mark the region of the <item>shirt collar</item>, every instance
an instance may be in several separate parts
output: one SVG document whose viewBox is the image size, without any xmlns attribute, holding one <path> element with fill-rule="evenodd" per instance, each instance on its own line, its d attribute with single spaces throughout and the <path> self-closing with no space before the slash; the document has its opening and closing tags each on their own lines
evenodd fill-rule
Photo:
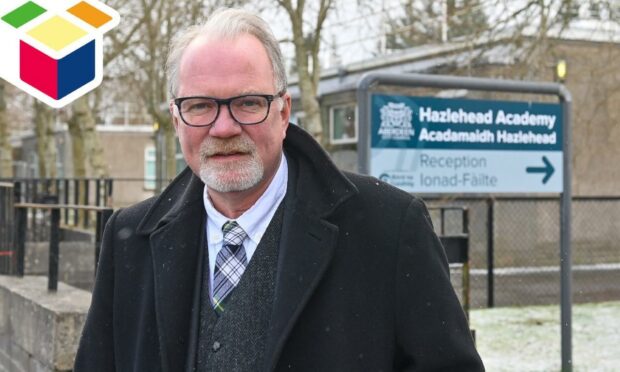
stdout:
<svg viewBox="0 0 620 372">
<path fill-rule="evenodd" d="M 259 243 L 271 219 L 267 217 L 275 211 L 286 193 L 288 178 L 288 169 L 286 157 L 282 154 L 279 166 L 271 182 L 265 191 L 253 205 L 235 220 L 248 236 L 255 244 Z M 211 228 L 207 229 L 208 233 L 208 241 L 211 243 L 218 243 L 223 240 L 223 235 L 221 229 L 224 223 L 230 219 L 219 212 L 213 205 L 208 195 L 208 189 L 205 183 L 203 194 L 203 201 L 207 216 L 207 222 Z"/>
</svg>

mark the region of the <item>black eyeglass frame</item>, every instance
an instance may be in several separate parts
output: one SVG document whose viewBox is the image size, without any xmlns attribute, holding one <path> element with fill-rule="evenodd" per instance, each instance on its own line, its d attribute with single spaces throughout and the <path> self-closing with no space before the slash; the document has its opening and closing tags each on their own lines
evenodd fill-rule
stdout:
<svg viewBox="0 0 620 372">
<path fill-rule="evenodd" d="M 275 99 L 280 98 L 286 93 L 283 91 L 275 95 L 261 94 L 246 94 L 222 99 L 206 96 L 191 96 L 174 98 L 173 101 L 178 110 L 180 116 L 185 125 L 192 127 L 208 127 L 214 124 L 218 118 L 220 113 L 220 109 L 222 105 L 227 106 L 230 116 L 240 125 L 256 125 L 265 121 L 269 115 L 271 104 Z M 233 113 L 230 107 L 230 103 L 236 99 L 243 98 L 245 97 L 261 97 L 267 99 L 267 110 L 264 118 L 259 121 L 248 123 L 243 123 L 238 120 Z M 217 111 L 215 117 L 210 123 L 198 125 L 188 123 L 184 117 L 181 108 L 181 104 L 185 101 L 191 99 L 197 99 L 197 98 L 213 100 L 217 105 Z"/>
</svg>

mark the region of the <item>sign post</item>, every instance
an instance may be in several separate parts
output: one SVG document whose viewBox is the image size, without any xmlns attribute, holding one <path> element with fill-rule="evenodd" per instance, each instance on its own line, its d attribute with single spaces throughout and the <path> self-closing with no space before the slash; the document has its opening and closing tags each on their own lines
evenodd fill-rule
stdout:
<svg viewBox="0 0 620 372">
<path fill-rule="evenodd" d="M 572 371 L 571 258 L 570 236 L 571 210 L 571 95 L 563 85 L 551 83 L 539 83 L 507 80 L 412 74 L 369 73 L 363 76 L 358 85 L 357 91 L 359 132 L 358 160 L 360 172 L 372 175 L 406 191 L 417 193 L 560 193 L 561 337 L 562 372 Z M 559 103 L 546 103 L 403 96 L 370 93 L 370 89 L 380 84 L 396 86 L 539 94 L 558 97 Z"/>
</svg>

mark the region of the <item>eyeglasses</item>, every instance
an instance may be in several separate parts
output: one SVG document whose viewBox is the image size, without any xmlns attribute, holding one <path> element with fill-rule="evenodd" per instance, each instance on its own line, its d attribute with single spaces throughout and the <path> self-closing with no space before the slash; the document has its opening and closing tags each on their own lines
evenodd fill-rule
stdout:
<svg viewBox="0 0 620 372">
<path fill-rule="evenodd" d="M 181 118 L 186 125 L 194 127 L 204 127 L 212 125 L 217 119 L 219 115 L 221 105 L 226 105 L 232 118 L 238 123 L 242 125 L 253 125 L 261 123 L 267 119 L 272 101 L 283 96 L 284 92 L 275 95 L 253 94 L 237 96 L 224 99 L 219 99 L 210 97 L 198 96 L 183 97 L 174 99 L 174 103 L 178 108 Z"/>
</svg>

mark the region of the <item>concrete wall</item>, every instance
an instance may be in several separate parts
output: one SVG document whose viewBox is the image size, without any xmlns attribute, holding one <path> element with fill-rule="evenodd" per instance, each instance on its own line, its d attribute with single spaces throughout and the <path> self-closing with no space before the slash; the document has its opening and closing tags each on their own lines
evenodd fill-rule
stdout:
<svg viewBox="0 0 620 372">
<path fill-rule="evenodd" d="M 59 280 L 73 286 L 90 291 L 94 283 L 94 267 L 95 263 L 94 242 L 86 241 L 75 241 L 67 242 L 60 242 L 59 253 Z M 28 275 L 43 275 L 47 276 L 49 261 L 49 242 L 27 242 L 25 249 L 25 273 Z"/>
<path fill-rule="evenodd" d="M 91 298 L 89 292 L 60 283 L 56 293 L 48 293 L 46 277 L 27 276 L 23 278 L 0 276 L 0 372 L 68 371 L 72 369 L 79 339 Z"/>
</svg>

